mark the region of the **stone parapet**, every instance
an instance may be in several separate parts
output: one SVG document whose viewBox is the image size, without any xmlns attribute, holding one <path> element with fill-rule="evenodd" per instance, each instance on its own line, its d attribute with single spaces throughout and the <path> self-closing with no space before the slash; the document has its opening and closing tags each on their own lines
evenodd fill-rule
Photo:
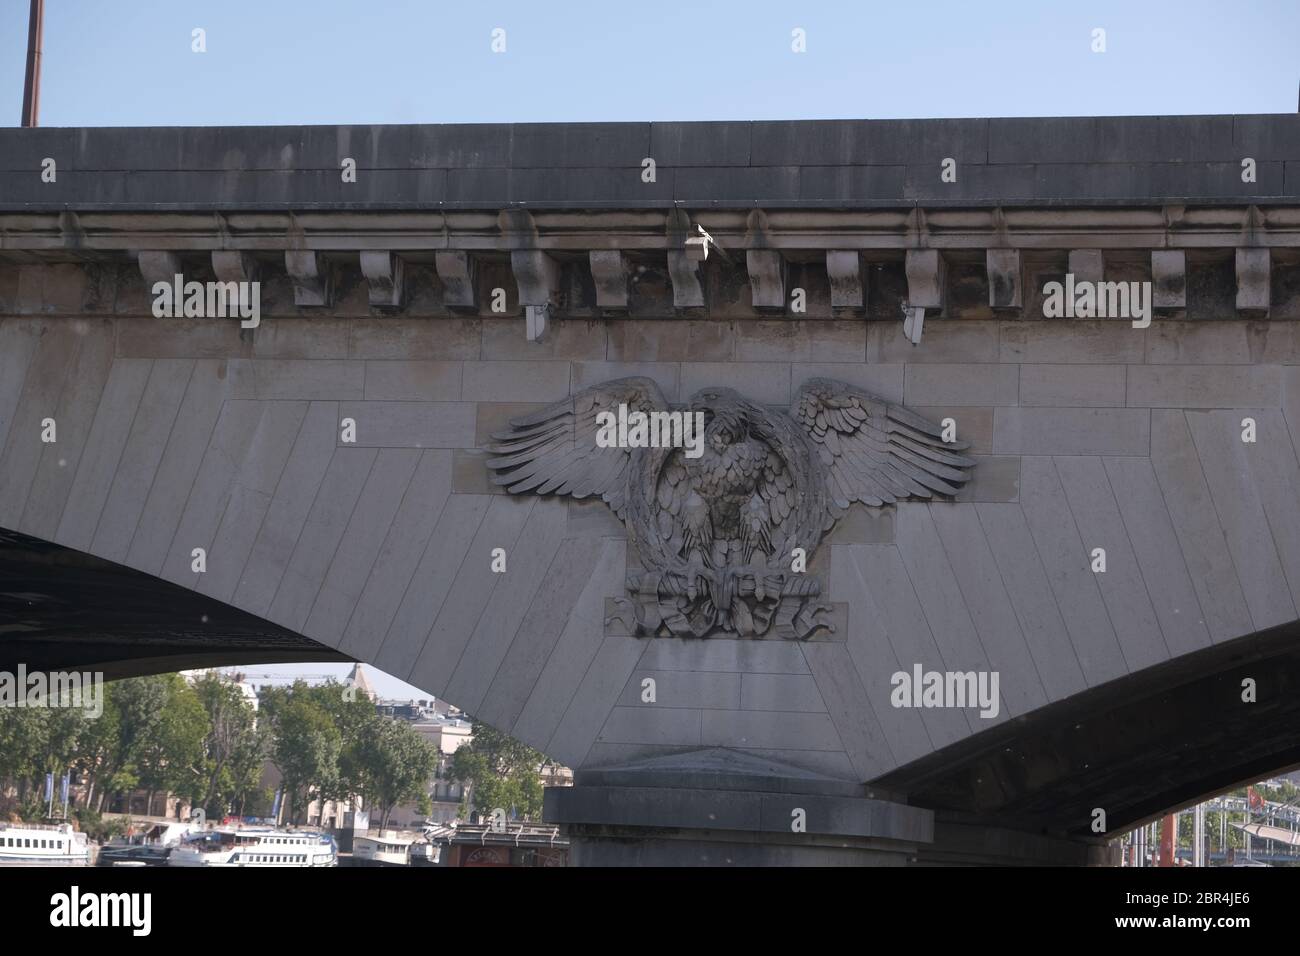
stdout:
<svg viewBox="0 0 1300 956">
<path fill-rule="evenodd" d="M 682 204 L 704 208 L 854 208 L 1015 204 L 1087 205 L 1296 201 L 1300 162 L 1300 115 L 1263 115 L 715 122 L 65 129 L 0 129 L 0 210 L 127 209 L 490 209 L 526 203 L 529 208 L 670 208 Z M 54 181 L 41 179 L 46 158 L 56 162 Z M 1242 175 L 1244 161 L 1253 160 L 1253 176 Z M 349 159 L 355 174 L 341 175 Z"/>
</svg>

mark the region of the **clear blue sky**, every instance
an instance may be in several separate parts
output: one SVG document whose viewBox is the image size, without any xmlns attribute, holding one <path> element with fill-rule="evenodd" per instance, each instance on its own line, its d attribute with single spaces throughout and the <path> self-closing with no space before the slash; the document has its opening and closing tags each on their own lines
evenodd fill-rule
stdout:
<svg viewBox="0 0 1300 956">
<path fill-rule="evenodd" d="M 1296 0 L 1095 0 L 1091 2 L 804 0 L 631 0 L 498 2 L 417 0 L 46 0 L 42 126 L 494 122 L 1295 112 L 1300 74 L 1300 2 Z M 24 64 L 28 0 L 0 0 L 0 124 L 17 125 Z M 791 53 L 791 29 L 807 30 L 807 53 Z M 191 53 L 191 29 L 206 29 L 207 53 Z M 1091 53 L 1091 30 L 1106 29 L 1107 53 Z M 492 54 L 490 33 L 504 27 L 508 50 Z"/>
<path fill-rule="evenodd" d="M 1085 2 L 794 0 L 628 0 L 447 3 L 434 0 L 46 0 L 41 120 L 43 126 L 210 125 L 929 117 L 1295 112 L 1300 78 L 1300 0 L 1134 0 Z M 0 125 L 18 123 L 25 57 L 28 0 L 0 0 Z M 346 674 L 347 666 L 314 664 L 252 668 L 259 672 Z M 419 692 L 371 670 L 381 694 L 419 697 Z M 791 52 L 791 30 L 806 30 L 807 53 Z M 191 52 L 191 30 L 205 29 L 207 53 Z M 1091 52 L 1093 28 L 1106 30 L 1106 53 Z M 506 53 L 491 52 L 492 30 L 506 30 Z"/>
</svg>

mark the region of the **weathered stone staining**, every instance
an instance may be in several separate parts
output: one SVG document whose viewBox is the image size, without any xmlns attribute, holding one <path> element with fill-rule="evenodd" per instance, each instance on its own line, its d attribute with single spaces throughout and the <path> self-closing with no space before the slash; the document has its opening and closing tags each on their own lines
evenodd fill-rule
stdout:
<svg viewBox="0 0 1300 956">
<path fill-rule="evenodd" d="M 1187 308 L 1186 252 L 1182 250 L 1152 250 L 1151 255 L 1151 267 L 1153 288 L 1152 299 L 1153 308 L 1159 311 L 1173 311 Z"/>
<path fill-rule="evenodd" d="M 669 249 L 667 253 L 667 264 L 673 291 L 673 306 L 678 309 L 701 309 L 705 307 L 705 295 L 701 272 L 698 262 L 692 260 L 687 252 L 683 250 Z"/>
<path fill-rule="evenodd" d="M 476 288 L 474 260 L 467 252 L 438 250 L 435 254 L 435 269 L 443 287 L 443 301 L 448 308 L 457 311 L 477 311 L 478 305 Z"/>
<path fill-rule="evenodd" d="M 511 252 L 511 262 L 519 294 L 519 302 L 525 307 L 526 337 L 529 342 L 539 341 L 545 336 L 548 317 L 559 298 L 560 276 L 560 266 L 551 255 L 536 249 L 517 249 Z"/>
<path fill-rule="evenodd" d="M 331 304 L 332 280 L 328 265 L 321 260 L 316 252 L 307 250 L 286 250 L 285 255 L 286 270 L 293 284 L 295 305 L 302 307 L 326 307 Z"/>
<path fill-rule="evenodd" d="M 946 262 L 938 249 L 910 250 L 906 251 L 905 264 L 907 283 L 907 302 L 910 307 L 939 312 L 944 309 L 946 286 Z"/>
<path fill-rule="evenodd" d="M 1104 251 L 1100 249 L 1074 249 L 1069 251 L 1068 260 L 1068 271 L 1076 280 L 1095 284 L 1103 281 L 1105 270 L 1105 258 Z"/>
<path fill-rule="evenodd" d="M 361 270 L 367 281 L 369 303 L 374 307 L 386 310 L 397 310 L 403 305 L 405 292 L 404 265 L 402 258 L 389 251 L 363 251 L 360 255 Z"/>
<path fill-rule="evenodd" d="M 927 312 L 939 313 L 944 309 L 946 290 L 946 262 L 938 249 L 910 249 L 906 251 L 905 266 L 908 288 L 907 297 L 903 304 L 903 334 L 914 346 L 920 343 Z"/>
<path fill-rule="evenodd" d="M 1021 254 L 1020 249 L 1003 249 L 989 248 L 986 252 L 989 292 L 989 306 L 995 309 L 1019 309 L 1022 304 L 1022 285 Z"/>
<path fill-rule="evenodd" d="M 751 249 L 746 251 L 746 262 L 750 283 L 752 303 L 756 310 L 770 312 L 780 312 L 785 310 L 785 263 L 780 253 L 774 250 Z"/>
<path fill-rule="evenodd" d="M 258 280 L 260 271 L 258 261 L 248 252 L 225 250 L 213 250 L 211 258 L 213 271 L 219 280 L 225 282 L 250 282 Z"/>
<path fill-rule="evenodd" d="M 866 289 L 860 254 L 857 250 L 827 250 L 826 255 L 826 268 L 830 285 L 832 309 L 860 309 L 865 305 Z"/>
<path fill-rule="evenodd" d="M 673 306 L 678 309 L 699 309 L 705 307 L 705 296 L 702 273 L 700 265 L 707 255 L 707 236 L 703 236 L 705 243 L 698 246 L 687 246 L 688 240 L 697 238 L 692 229 L 689 216 L 683 210 L 675 209 L 666 218 L 665 233 L 667 245 L 667 265 L 673 292 Z M 700 253 L 692 252 L 697 247 Z"/>
<path fill-rule="evenodd" d="M 595 288 L 596 306 L 603 311 L 624 311 L 628 308 L 629 294 L 629 268 L 626 256 L 619 250 L 593 250 L 589 252 L 589 263 Z"/>
<path fill-rule="evenodd" d="M 184 272 L 179 258 L 175 253 L 168 251 L 140 251 L 137 256 L 137 260 L 141 274 L 147 284 L 151 287 L 158 282 L 172 282 L 175 276 Z"/>
<path fill-rule="evenodd" d="M 1236 306 L 1239 312 L 1260 316 L 1267 316 L 1270 310 L 1271 254 L 1269 248 L 1237 248 L 1235 255 L 1235 265 L 1237 285 Z"/>
<path fill-rule="evenodd" d="M 511 263 L 521 305 L 529 306 L 550 306 L 557 304 L 560 284 L 560 268 L 555 259 L 545 252 L 534 249 L 511 251 Z"/>
</svg>

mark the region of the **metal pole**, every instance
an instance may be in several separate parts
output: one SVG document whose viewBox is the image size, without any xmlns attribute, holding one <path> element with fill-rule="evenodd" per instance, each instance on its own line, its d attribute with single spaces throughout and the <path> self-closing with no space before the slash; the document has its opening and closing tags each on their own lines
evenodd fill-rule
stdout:
<svg viewBox="0 0 1300 956">
<path fill-rule="evenodd" d="M 1203 803 L 1198 803 L 1194 810 L 1193 841 L 1193 866 L 1200 867 L 1205 867 L 1205 807 Z"/>
<path fill-rule="evenodd" d="M 40 67 L 42 44 L 43 0 L 30 0 L 30 10 L 26 69 L 22 108 L 21 127 L 38 127 L 39 107 Z"/>
</svg>

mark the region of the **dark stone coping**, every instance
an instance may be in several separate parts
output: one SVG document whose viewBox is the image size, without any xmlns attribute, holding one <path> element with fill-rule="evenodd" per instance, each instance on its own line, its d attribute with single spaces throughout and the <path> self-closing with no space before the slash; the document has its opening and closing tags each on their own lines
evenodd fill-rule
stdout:
<svg viewBox="0 0 1300 956">
<path fill-rule="evenodd" d="M 1300 114 L 1245 115 L 717 122 L 1 129 L 0 134 L 0 211 L 208 209 L 229 210 L 499 209 L 511 205 L 558 209 L 647 208 L 884 208 L 915 205 L 1124 205 L 1300 202 Z M 347 156 L 357 162 L 357 183 L 342 183 L 339 164 Z M 947 157 L 958 162 L 956 183 L 940 182 L 940 163 Z M 1257 162 L 1257 182 L 1241 183 L 1241 161 L 1248 156 Z M 656 160 L 656 183 L 642 182 L 641 165 L 646 157 Z M 56 182 L 41 182 L 41 162 L 56 159 Z"/>
</svg>

